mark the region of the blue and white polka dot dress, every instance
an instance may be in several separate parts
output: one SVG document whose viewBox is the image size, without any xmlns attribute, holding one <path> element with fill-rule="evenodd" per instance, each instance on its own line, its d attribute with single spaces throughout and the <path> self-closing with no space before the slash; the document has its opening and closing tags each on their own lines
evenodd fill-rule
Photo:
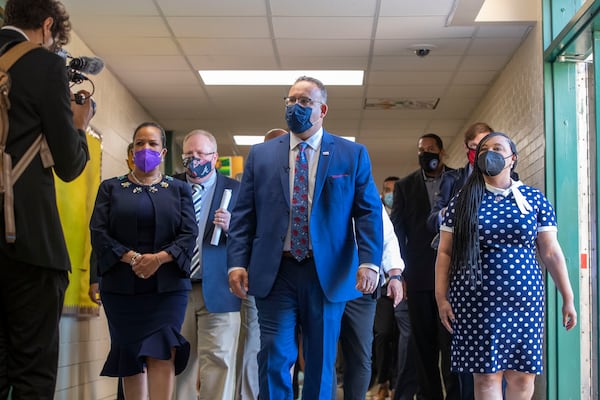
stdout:
<svg viewBox="0 0 600 400">
<path fill-rule="evenodd" d="M 525 214 L 521 212 L 511 191 L 504 197 L 486 190 L 479 212 L 479 235 L 482 265 L 482 279 L 473 289 L 467 272 L 454 273 L 450 281 L 449 298 L 457 321 L 453 325 L 451 370 L 457 372 L 482 373 L 492 373 L 502 370 L 511 370 L 538 374 L 542 373 L 542 351 L 544 320 L 544 290 L 542 276 L 535 254 L 537 233 L 544 230 L 556 230 L 555 214 L 551 205 L 541 192 L 534 188 L 523 185 L 517 188 L 533 209 Z M 452 200 L 441 229 L 451 232 L 454 226 L 455 204 Z"/>
</svg>

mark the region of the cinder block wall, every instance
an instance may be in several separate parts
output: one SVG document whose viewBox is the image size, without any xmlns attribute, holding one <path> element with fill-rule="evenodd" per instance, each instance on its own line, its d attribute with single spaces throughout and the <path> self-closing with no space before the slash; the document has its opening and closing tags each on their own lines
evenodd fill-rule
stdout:
<svg viewBox="0 0 600 400">
<path fill-rule="evenodd" d="M 80 319 L 73 316 L 63 316 L 60 323 L 60 347 L 59 366 L 55 400 L 99 400 L 116 398 L 117 379 L 98 376 L 111 346 L 105 314 L 100 309 L 100 316 Z M 92 76 L 96 89 L 94 97 L 97 103 L 97 113 L 91 123 L 92 128 L 102 135 L 102 179 L 123 174 L 127 169 L 125 162 L 127 144 L 131 142 L 133 131 L 139 123 L 152 119 L 113 74 L 108 65 L 98 76 Z M 67 49 L 73 56 L 94 56 L 93 52 L 73 33 Z M 73 91 L 82 89 L 91 90 L 89 83 L 74 86 Z"/>
<path fill-rule="evenodd" d="M 465 126 L 463 131 L 472 123 L 480 121 L 488 123 L 494 129 L 508 134 L 515 142 L 519 153 L 517 170 L 522 181 L 527 184 L 544 190 L 544 152 L 545 148 L 544 135 L 542 39 L 541 16 L 537 24 L 528 35 L 519 49 L 504 69 L 499 75 Z M 451 166 L 456 167 L 463 166 L 466 162 L 466 155 L 463 144 L 463 136 L 459 135 L 447 149 L 448 156 L 447 163 Z"/>
</svg>

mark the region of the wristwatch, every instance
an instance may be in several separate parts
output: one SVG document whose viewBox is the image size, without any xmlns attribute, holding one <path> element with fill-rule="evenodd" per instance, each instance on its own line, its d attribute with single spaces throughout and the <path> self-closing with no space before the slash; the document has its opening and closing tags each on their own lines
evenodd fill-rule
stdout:
<svg viewBox="0 0 600 400">
<path fill-rule="evenodd" d="M 390 277 L 389 275 L 389 280 L 395 279 L 401 282 L 403 280 L 402 275 L 391 275 Z"/>
</svg>

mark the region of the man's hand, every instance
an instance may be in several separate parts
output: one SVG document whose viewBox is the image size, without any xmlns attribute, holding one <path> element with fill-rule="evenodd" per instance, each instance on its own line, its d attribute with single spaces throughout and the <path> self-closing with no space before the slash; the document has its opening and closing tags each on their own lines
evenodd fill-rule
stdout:
<svg viewBox="0 0 600 400">
<path fill-rule="evenodd" d="M 356 289 L 364 294 L 368 294 L 372 293 L 377 289 L 379 273 L 372 269 L 365 267 L 359 267 L 357 274 L 357 280 Z"/>
<path fill-rule="evenodd" d="M 394 300 L 393 303 L 395 308 L 403 299 L 404 297 L 404 290 L 403 285 L 401 281 L 396 279 L 392 279 L 388 281 L 387 287 L 387 291 L 386 295 Z"/>
<path fill-rule="evenodd" d="M 247 298 L 248 286 L 248 275 L 246 269 L 242 268 L 231 270 L 228 276 L 229 280 L 229 287 L 231 292 L 238 297 L 242 299 Z"/>
<path fill-rule="evenodd" d="M 75 128 L 85 131 L 88 126 L 90 121 L 95 113 L 95 107 L 93 104 L 93 100 L 91 97 L 90 93 L 84 90 L 79 90 L 81 91 L 77 92 L 79 96 L 83 96 L 85 99 L 83 104 L 77 104 L 75 101 L 75 95 L 71 93 L 71 107 L 73 114 L 73 121 Z"/>
<path fill-rule="evenodd" d="M 99 290 L 99 284 L 97 283 L 91 283 L 89 289 L 88 294 L 92 302 L 96 303 L 99 306 L 103 305 L 102 304 L 100 297 Z"/>
</svg>

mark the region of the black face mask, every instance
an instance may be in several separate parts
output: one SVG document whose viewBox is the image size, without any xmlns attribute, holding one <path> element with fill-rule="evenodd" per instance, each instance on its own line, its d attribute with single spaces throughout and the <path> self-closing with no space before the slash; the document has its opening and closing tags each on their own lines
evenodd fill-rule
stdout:
<svg viewBox="0 0 600 400">
<path fill-rule="evenodd" d="M 492 151 L 485 151 L 478 156 L 477 165 L 484 175 L 491 176 L 498 176 L 505 167 L 505 160 L 513 155 L 507 157 L 503 157 L 500 153 Z"/>
<path fill-rule="evenodd" d="M 436 170 L 438 166 L 440 161 L 438 153 L 423 152 L 419 154 L 419 163 L 422 169 L 426 172 L 432 172 Z"/>
</svg>

